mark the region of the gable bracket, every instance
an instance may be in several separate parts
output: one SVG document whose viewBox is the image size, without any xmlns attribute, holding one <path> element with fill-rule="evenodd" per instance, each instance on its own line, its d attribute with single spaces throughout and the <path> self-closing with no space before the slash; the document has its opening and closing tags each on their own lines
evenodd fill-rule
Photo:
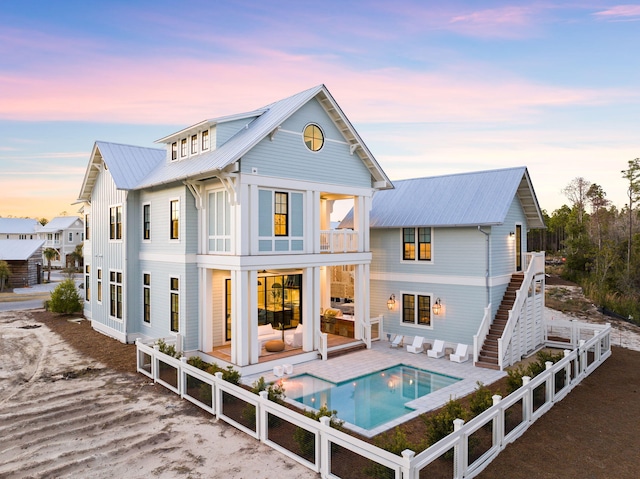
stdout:
<svg viewBox="0 0 640 479">
<path fill-rule="evenodd" d="M 354 143 L 350 145 L 350 154 L 353 155 L 355 151 L 360 145 L 358 143 Z"/>
<path fill-rule="evenodd" d="M 226 175 L 222 175 L 218 177 L 220 180 L 223 186 L 229 195 L 230 203 L 231 206 L 235 206 L 238 204 L 237 197 L 237 193 L 235 185 L 237 176 L 236 174 L 228 174 Z"/>
<path fill-rule="evenodd" d="M 188 180 L 183 182 L 189 189 L 194 197 L 197 210 L 202 210 L 204 205 L 202 191 L 202 185 L 190 180 Z"/>
<path fill-rule="evenodd" d="M 270 142 L 271 141 L 273 141 L 277 133 L 280 131 L 281 127 L 282 126 L 277 126 L 274 130 L 273 129 L 269 135 Z"/>
</svg>

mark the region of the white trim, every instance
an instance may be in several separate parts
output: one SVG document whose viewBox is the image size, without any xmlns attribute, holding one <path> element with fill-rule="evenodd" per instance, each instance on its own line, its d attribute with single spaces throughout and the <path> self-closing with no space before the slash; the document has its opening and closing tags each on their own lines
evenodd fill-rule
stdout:
<svg viewBox="0 0 640 479">
<path fill-rule="evenodd" d="M 436 296 L 432 293 L 399 290 L 399 304 L 398 308 L 399 316 L 399 325 L 423 330 L 434 330 L 434 315 L 431 309 L 433 305 L 434 299 Z M 418 296 L 429 297 L 429 318 L 430 322 L 429 325 L 420 324 L 416 322 L 413 323 L 403 322 L 403 295 L 413 295 L 415 300 L 414 303 L 415 322 L 418 318 Z"/>
<path fill-rule="evenodd" d="M 151 202 L 149 201 L 147 202 L 142 203 L 141 208 L 141 223 L 142 227 L 141 231 L 142 235 L 141 239 L 142 243 L 151 243 L 152 239 L 151 228 L 152 221 L 151 223 Z M 147 239 L 144 238 L 144 210 L 145 206 L 149 206 L 149 238 Z"/>
<path fill-rule="evenodd" d="M 107 315 L 108 319 L 116 322 L 123 323 L 127 312 L 125 302 L 125 289 L 124 285 L 126 276 L 122 269 L 108 269 L 108 277 L 107 281 L 108 287 L 108 294 L 109 298 L 107 311 Z M 122 318 L 119 318 L 116 316 L 111 315 L 111 284 L 120 285 L 122 289 Z M 112 283 L 111 278 L 111 274 L 112 272 L 116 273 L 116 281 Z M 119 284 L 117 281 L 117 275 L 119 272 L 122 276 L 122 280 Z M 116 310 L 117 308 L 117 299 L 116 301 Z"/>
<path fill-rule="evenodd" d="M 158 253 L 140 252 L 138 256 L 139 261 L 152 261 L 165 263 L 180 264 L 189 264 L 196 263 L 198 255 L 196 254 L 190 254 L 186 255 L 182 254 Z"/>
<path fill-rule="evenodd" d="M 168 219 L 169 229 L 168 242 L 171 244 L 181 243 L 182 232 L 184 213 L 182 210 L 182 204 L 181 197 L 180 196 L 168 198 L 169 202 L 169 212 Z M 172 219 L 172 204 L 175 200 L 178 202 L 178 238 L 171 238 L 173 230 Z"/>
<path fill-rule="evenodd" d="M 435 228 L 427 226 L 417 226 L 413 227 L 399 227 L 400 237 L 400 263 L 409 264 L 431 265 L 435 264 L 434 257 L 434 232 Z M 430 236 L 431 240 L 429 244 L 431 245 L 431 258 L 428 260 L 424 260 L 418 259 L 419 253 L 419 242 L 418 237 L 420 228 L 430 228 L 431 231 Z M 415 259 L 404 259 L 404 234 L 402 230 L 412 228 L 414 229 L 415 247 Z"/>
<path fill-rule="evenodd" d="M 126 343 L 127 334 L 118 331 L 105 325 L 104 324 L 92 319 L 91 322 L 91 327 L 95 330 L 99 332 L 115 339 L 121 342 Z"/>
<path fill-rule="evenodd" d="M 143 326 L 151 328 L 152 324 L 152 315 L 153 303 L 151 300 L 152 280 L 152 276 L 151 272 L 147 270 L 143 270 L 141 278 L 142 294 L 141 296 L 142 300 L 141 321 Z M 150 314 L 149 322 L 144 321 L 144 317 L 145 312 L 144 309 L 144 292 L 145 288 L 149 288 Z M 148 286 L 144 284 L 144 277 L 145 273 L 149 275 L 149 280 L 150 282 Z"/>
<path fill-rule="evenodd" d="M 370 275 L 370 280 L 385 281 L 408 282 L 412 283 L 452 285 L 461 286 L 479 286 L 486 287 L 485 276 L 453 276 L 429 274 L 393 273 L 371 273 Z M 489 287 L 508 284 L 511 277 L 511 273 L 503 275 L 495 276 L 489 278 Z"/>
<path fill-rule="evenodd" d="M 175 335 L 181 334 L 181 331 L 186 331 L 186 326 L 184 323 L 184 300 L 182 292 L 183 288 L 183 280 L 182 275 L 174 275 L 170 274 L 168 277 L 169 281 L 168 287 L 169 295 L 169 307 L 168 330 L 170 334 Z M 171 279 L 178 279 L 178 287 L 177 291 L 178 297 L 178 330 L 174 332 L 171 328 L 171 324 L 172 320 L 171 315 L 171 296 L 175 290 L 171 289 Z"/>
</svg>

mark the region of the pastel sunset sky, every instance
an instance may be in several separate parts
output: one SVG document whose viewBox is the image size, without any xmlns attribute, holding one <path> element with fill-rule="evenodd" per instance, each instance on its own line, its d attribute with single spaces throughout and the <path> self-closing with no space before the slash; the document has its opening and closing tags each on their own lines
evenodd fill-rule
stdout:
<svg viewBox="0 0 640 479">
<path fill-rule="evenodd" d="M 82 0 L 2 2 L 0 10 L 0 216 L 54 217 L 63 212 L 77 214 L 76 201 L 94 141 L 99 140 L 147 146 L 168 134 L 208 118 L 249 111 L 324 82 L 391 180 L 527 165 L 541 206 L 550 213 L 569 201 L 560 191 L 577 175 L 599 184 L 619 209 L 625 205 L 627 186 L 620 173 L 629 161 L 640 156 L 640 4 L 588 0 L 574 1 L 371 1 L 135 0 L 86 1 Z"/>
</svg>

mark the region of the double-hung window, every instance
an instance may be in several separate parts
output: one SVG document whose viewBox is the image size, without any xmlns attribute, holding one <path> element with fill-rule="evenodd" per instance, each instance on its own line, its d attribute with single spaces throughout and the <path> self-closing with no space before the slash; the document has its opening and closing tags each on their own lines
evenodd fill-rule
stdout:
<svg viewBox="0 0 640 479">
<path fill-rule="evenodd" d="M 90 265 L 85 265 L 85 301 L 90 301 Z"/>
<path fill-rule="evenodd" d="M 179 239 L 179 220 L 180 216 L 179 205 L 179 200 L 170 200 L 170 239 L 175 240 Z"/>
<path fill-rule="evenodd" d="M 150 238 L 150 204 L 144 204 L 143 207 L 143 239 L 145 240 L 149 240 Z"/>
<path fill-rule="evenodd" d="M 192 155 L 197 153 L 198 139 L 197 135 L 192 135 L 191 138 L 191 153 Z"/>
<path fill-rule="evenodd" d="M 209 149 L 209 132 L 210 131 L 206 130 L 202 132 L 201 137 L 201 150 L 204 151 Z"/>
<path fill-rule="evenodd" d="M 274 232 L 275 236 L 288 236 L 288 193 L 280 192 L 275 192 L 274 217 Z"/>
<path fill-rule="evenodd" d="M 122 239 L 122 205 L 110 207 L 110 229 L 109 238 L 112 240 L 118 240 Z"/>
<path fill-rule="evenodd" d="M 180 154 L 181 158 L 185 158 L 187 155 L 187 139 L 185 138 L 183 138 L 180 143 Z"/>
<path fill-rule="evenodd" d="M 88 215 L 85 215 L 85 238 L 86 240 L 90 240 L 90 214 L 86 214 Z"/>
<path fill-rule="evenodd" d="M 110 310 L 110 315 L 118 319 L 122 319 L 123 303 L 122 272 L 114 271 L 110 271 Z"/>
<path fill-rule="evenodd" d="M 432 255 L 432 250 L 431 246 L 432 242 L 432 232 L 430 227 L 421 227 L 417 228 L 402 228 L 402 239 L 403 247 L 402 256 L 403 260 L 431 261 Z"/>
<path fill-rule="evenodd" d="M 143 321 L 148 324 L 150 323 L 150 273 L 144 273 L 143 276 Z"/>
<path fill-rule="evenodd" d="M 423 326 L 431 326 L 431 311 L 430 306 L 431 300 L 430 296 L 410 293 L 403 293 L 402 298 L 402 322 L 405 323 Z"/>
<path fill-rule="evenodd" d="M 179 313 L 180 309 L 179 300 L 179 279 L 172 277 L 170 280 L 170 309 L 171 313 L 170 322 L 170 327 L 172 332 L 179 332 Z"/>
<path fill-rule="evenodd" d="M 177 142 L 173 142 L 171 146 L 171 160 L 173 161 L 177 160 L 178 154 L 178 146 Z"/>
</svg>

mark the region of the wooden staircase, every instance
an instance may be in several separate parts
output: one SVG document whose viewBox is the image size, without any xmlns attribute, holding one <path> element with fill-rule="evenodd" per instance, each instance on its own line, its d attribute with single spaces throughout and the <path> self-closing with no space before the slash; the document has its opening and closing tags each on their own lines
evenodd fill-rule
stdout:
<svg viewBox="0 0 640 479">
<path fill-rule="evenodd" d="M 475 365 L 481 367 L 498 370 L 499 369 L 498 360 L 498 339 L 502 337 L 503 332 L 508 320 L 509 312 L 513 307 L 516 297 L 516 293 L 520 288 L 524 279 L 524 273 L 520 272 L 513 274 L 510 282 L 505 292 L 501 303 L 487 335 L 479 355 L 478 360 Z"/>
</svg>

